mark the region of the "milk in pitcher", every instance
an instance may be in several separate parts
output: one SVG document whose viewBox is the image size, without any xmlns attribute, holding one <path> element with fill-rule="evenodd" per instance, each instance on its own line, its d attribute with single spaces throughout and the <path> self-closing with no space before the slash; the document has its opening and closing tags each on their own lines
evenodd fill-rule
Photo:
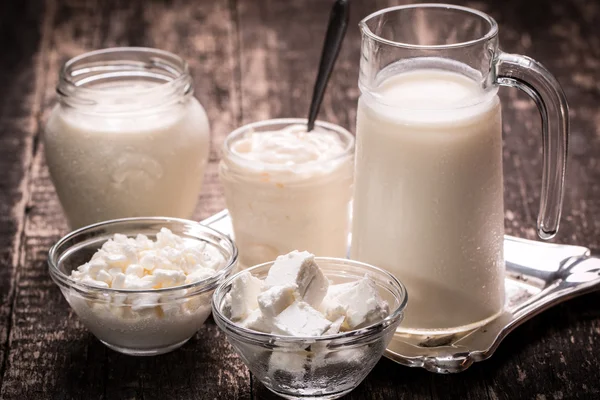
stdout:
<svg viewBox="0 0 600 400">
<path fill-rule="evenodd" d="M 495 92 L 484 92 L 479 81 L 463 73 L 444 68 L 407 68 L 388 68 L 388 73 L 374 91 L 362 95 L 359 101 L 357 120 L 357 143 L 353 224 L 352 258 L 388 269 L 407 286 L 409 303 L 401 330 L 419 332 L 446 333 L 466 330 L 491 320 L 503 309 L 504 299 L 502 144 L 500 102 Z"/>
</svg>

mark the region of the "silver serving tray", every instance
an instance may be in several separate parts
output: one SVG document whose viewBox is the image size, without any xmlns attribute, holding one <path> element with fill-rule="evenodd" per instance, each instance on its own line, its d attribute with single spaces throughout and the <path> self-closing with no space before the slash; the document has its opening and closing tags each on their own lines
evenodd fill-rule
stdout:
<svg viewBox="0 0 600 400">
<path fill-rule="evenodd" d="M 504 247 L 506 266 L 506 305 L 503 313 L 487 324 L 468 332 L 443 336 L 427 337 L 406 335 L 397 333 L 385 353 L 386 357 L 400 364 L 413 367 L 421 367 L 436 373 L 452 373 L 464 371 L 475 362 L 481 361 L 490 357 L 504 338 L 515 328 L 539 313 L 555 305 L 579 295 L 600 289 L 600 258 L 592 257 L 588 248 L 577 246 L 544 243 L 505 236 Z M 201 222 L 227 235 L 232 235 L 231 221 L 226 209 Z"/>
</svg>

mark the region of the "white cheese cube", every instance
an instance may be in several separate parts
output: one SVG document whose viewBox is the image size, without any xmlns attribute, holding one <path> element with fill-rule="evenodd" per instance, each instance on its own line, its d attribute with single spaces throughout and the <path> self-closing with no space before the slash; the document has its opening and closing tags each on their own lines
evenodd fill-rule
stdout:
<svg viewBox="0 0 600 400">
<path fill-rule="evenodd" d="M 345 317 L 347 314 L 347 305 L 343 305 L 339 303 L 336 299 L 330 298 L 327 296 L 323 301 L 319 310 L 329 321 L 334 321 L 341 317 Z"/>
<path fill-rule="evenodd" d="M 335 320 L 331 323 L 331 325 L 324 333 L 324 335 L 331 335 L 339 333 L 342 329 L 342 327 L 344 324 L 346 317 L 342 316 L 341 316 Z"/>
<path fill-rule="evenodd" d="M 261 293 L 258 297 L 258 304 L 263 315 L 267 318 L 273 318 L 279 314 L 285 309 L 292 304 L 295 300 L 294 294 L 296 287 L 295 285 L 285 285 L 283 286 L 274 286 Z"/>
<path fill-rule="evenodd" d="M 239 325 L 245 328 L 266 333 L 270 332 L 272 328 L 272 321 L 270 321 L 262 314 L 261 310 L 257 308 L 250 313 L 247 318 L 246 318 L 239 323 Z"/>
<path fill-rule="evenodd" d="M 389 314 L 389 309 L 388 305 L 380 296 L 375 283 L 368 275 L 361 280 L 348 284 L 334 285 L 324 300 L 322 310 L 328 318 L 338 318 L 341 314 L 345 314 L 347 324 L 349 329 L 355 329 L 367 326 L 383 319 Z"/>
<path fill-rule="evenodd" d="M 353 282 L 338 284 L 329 284 L 327 295 L 324 298 L 318 310 L 325 315 L 325 317 L 331 321 L 334 321 L 341 317 L 345 317 L 347 314 L 347 310 L 348 306 L 340 303 L 335 297 L 353 288 L 357 282 Z"/>
<path fill-rule="evenodd" d="M 355 347 L 357 348 L 342 349 L 331 351 L 327 353 L 323 361 L 322 365 L 329 366 L 335 366 L 337 368 L 348 368 L 350 364 L 358 365 L 364 363 L 369 357 L 367 353 L 369 349 L 368 347 Z"/>
<path fill-rule="evenodd" d="M 353 281 L 353 282 L 344 283 L 340 284 L 330 284 L 327 294 L 324 299 L 324 302 L 329 299 L 333 299 L 338 295 L 347 291 L 351 289 L 356 285 L 357 281 Z"/>
<path fill-rule="evenodd" d="M 264 283 L 259 279 L 255 277 L 249 272 L 245 271 L 238 276 L 232 283 L 231 289 L 229 293 L 231 300 L 229 305 L 230 311 L 230 318 L 234 321 L 238 321 L 247 317 L 250 313 L 252 311 L 258 308 L 257 298 L 261 291 Z"/>
<path fill-rule="evenodd" d="M 301 301 L 296 301 L 280 313 L 274 320 L 273 333 L 277 334 L 293 336 L 320 336 L 331 326 L 331 322 L 324 317 L 323 315 L 313 308 L 308 303 Z"/>
<path fill-rule="evenodd" d="M 273 351 L 269 360 L 269 374 L 273 375 L 278 371 L 283 371 L 296 376 L 299 382 L 305 373 L 305 366 L 308 365 L 309 361 L 307 352 L 303 351 L 286 351 L 283 349 L 278 349 Z"/>
<path fill-rule="evenodd" d="M 286 255 L 279 256 L 271 267 L 264 284 L 268 287 L 283 285 L 296 285 L 299 296 L 305 302 L 314 307 L 318 307 L 327 293 L 329 282 L 325 277 L 314 260 L 314 256 L 306 251 L 302 252 L 294 251 Z"/>
</svg>

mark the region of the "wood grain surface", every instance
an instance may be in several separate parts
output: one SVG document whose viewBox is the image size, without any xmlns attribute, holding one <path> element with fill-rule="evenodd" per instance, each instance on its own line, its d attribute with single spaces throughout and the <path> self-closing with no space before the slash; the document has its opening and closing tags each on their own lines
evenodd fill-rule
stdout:
<svg viewBox="0 0 600 400">
<path fill-rule="evenodd" d="M 167 355 L 150 358 L 127 357 L 107 349 L 82 326 L 47 273 L 46 251 L 68 229 L 49 178 L 40 141 L 44 123 L 55 102 L 54 90 L 60 66 L 71 57 L 93 49 L 117 46 L 152 46 L 175 52 L 190 62 L 197 97 L 207 110 L 213 131 L 211 156 L 205 186 L 194 217 L 201 219 L 225 207 L 216 167 L 223 138 L 242 123 L 273 117 L 302 117 L 306 115 L 331 1 L 319 0 L 66 0 L 0 1 L 0 42 L 3 49 L 0 68 L 0 196 L 0 399 L 269 399 L 275 397 L 253 379 L 211 319 L 185 347 Z M 400 366 L 384 358 L 348 399 L 600 399 L 600 293 L 593 293 L 565 303 L 538 316 L 512 333 L 492 358 L 458 375 L 437 375 Z M 490 14 L 499 22 L 501 46 L 507 52 L 526 54 L 542 62 L 561 82 L 571 105 L 570 158 L 562 226 L 556 241 L 584 245 L 600 253 L 600 3 L 593 0 L 551 0 L 459 1 Z M 506 232 L 534 240 L 541 178 L 541 145 L 539 117 L 533 102 L 514 89 L 503 89 Z M 359 92 L 357 87 L 360 40 L 357 22 L 373 10 L 405 2 L 353 0 L 350 27 L 319 117 L 353 130 Z"/>
</svg>

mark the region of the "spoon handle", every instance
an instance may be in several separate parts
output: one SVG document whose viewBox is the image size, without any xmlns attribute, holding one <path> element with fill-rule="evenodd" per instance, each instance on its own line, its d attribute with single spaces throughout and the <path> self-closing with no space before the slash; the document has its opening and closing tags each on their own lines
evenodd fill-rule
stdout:
<svg viewBox="0 0 600 400">
<path fill-rule="evenodd" d="M 336 0 L 332 8 L 323 48 L 316 82 L 313 90 L 313 94 L 309 111 L 307 131 L 313 131 L 315 121 L 319 111 L 325 91 L 347 29 L 349 18 L 349 0 Z"/>
</svg>

